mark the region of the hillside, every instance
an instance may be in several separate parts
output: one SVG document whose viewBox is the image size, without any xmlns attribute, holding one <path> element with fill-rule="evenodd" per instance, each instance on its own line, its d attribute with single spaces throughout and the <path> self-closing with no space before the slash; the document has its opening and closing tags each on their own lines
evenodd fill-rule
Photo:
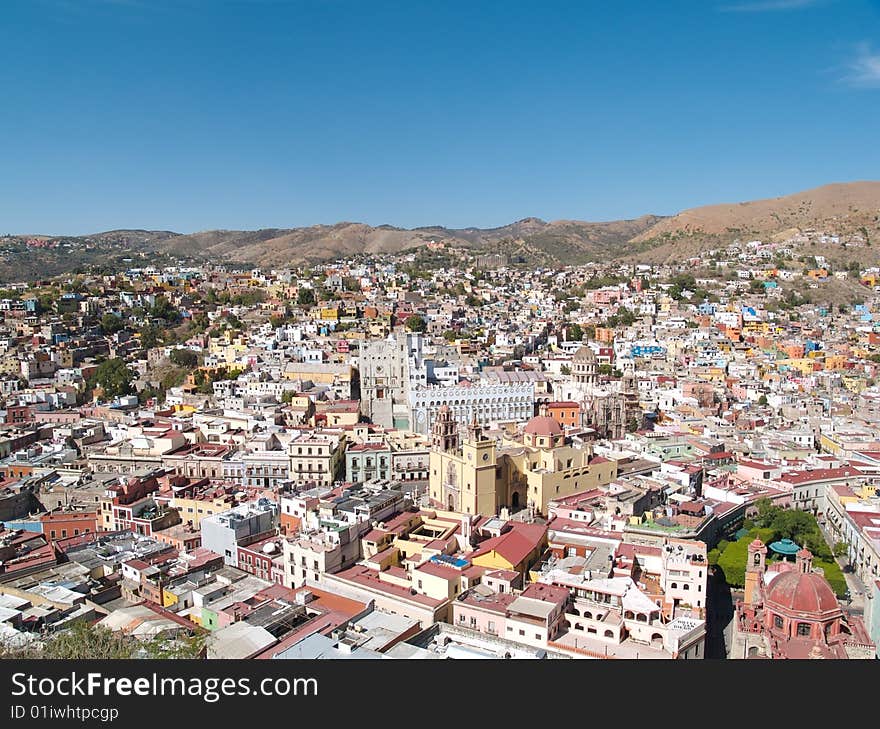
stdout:
<svg viewBox="0 0 880 729">
<path fill-rule="evenodd" d="M 825 231 L 847 236 L 854 234 L 867 235 L 869 244 L 880 242 L 880 180 L 848 183 L 836 183 L 782 197 L 730 204 L 711 205 L 687 210 L 661 220 L 632 239 L 628 246 L 638 249 L 628 253 L 634 259 L 636 253 L 647 262 L 657 262 L 694 255 L 707 248 L 728 243 L 737 238 L 743 241 L 754 239 L 784 239 L 796 233 L 812 230 Z"/>
<path fill-rule="evenodd" d="M 155 263 L 178 258 L 277 267 L 319 262 L 360 254 L 400 253 L 436 241 L 477 252 L 503 252 L 518 261 L 534 265 L 576 264 L 615 259 L 653 263 L 680 260 L 737 240 L 783 240 L 811 230 L 867 239 L 868 247 L 841 250 L 843 258 L 865 255 L 865 263 L 880 262 L 880 181 L 832 184 L 784 197 L 688 209 L 670 217 L 647 215 L 631 220 L 600 222 L 561 220 L 548 222 L 531 216 L 502 227 L 453 229 L 436 226 L 408 229 L 351 222 L 286 229 L 270 228 L 251 231 L 213 230 L 181 235 L 172 231 L 116 230 L 84 236 L 6 236 L 0 240 L 0 281 L 20 280 L 72 271 L 87 266 L 143 265 L 145 259 Z"/>
</svg>

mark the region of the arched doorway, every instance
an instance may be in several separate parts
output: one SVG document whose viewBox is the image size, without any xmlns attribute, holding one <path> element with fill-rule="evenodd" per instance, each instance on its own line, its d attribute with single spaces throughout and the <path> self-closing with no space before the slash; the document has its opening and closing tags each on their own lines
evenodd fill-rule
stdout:
<svg viewBox="0 0 880 729">
<path fill-rule="evenodd" d="M 519 508 L 520 504 L 520 496 L 518 492 L 514 491 L 511 497 L 511 505 L 513 509 Z"/>
</svg>

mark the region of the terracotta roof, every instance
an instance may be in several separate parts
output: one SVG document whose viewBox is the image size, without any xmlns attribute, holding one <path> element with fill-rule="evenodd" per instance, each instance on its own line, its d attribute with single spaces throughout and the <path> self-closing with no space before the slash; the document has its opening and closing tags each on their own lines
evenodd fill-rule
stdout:
<svg viewBox="0 0 880 729">
<path fill-rule="evenodd" d="M 535 416 L 525 425 L 524 433 L 538 436 L 551 437 L 563 434 L 562 429 L 558 422 L 549 416 Z"/>
<path fill-rule="evenodd" d="M 766 596 L 768 607 L 780 608 L 785 611 L 817 614 L 840 610 L 840 606 L 834 593 L 826 579 L 822 576 L 815 573 L 803 573 L 799 571 L 787 571 L 773 578 L 769 585 Z"/>
</svg>

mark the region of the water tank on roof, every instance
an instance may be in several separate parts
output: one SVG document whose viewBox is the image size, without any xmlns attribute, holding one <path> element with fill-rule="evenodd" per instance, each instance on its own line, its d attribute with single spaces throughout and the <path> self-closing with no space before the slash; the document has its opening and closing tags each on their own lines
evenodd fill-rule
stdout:
<svg viewBox="0 0 880 729">
<path fill-rule="evenodd" d="M 273 554 L 277 549 L 277 545 L 273 542 L 268 542 L 263 546 L 262 550 L 264 554 Z"/>
</svg>

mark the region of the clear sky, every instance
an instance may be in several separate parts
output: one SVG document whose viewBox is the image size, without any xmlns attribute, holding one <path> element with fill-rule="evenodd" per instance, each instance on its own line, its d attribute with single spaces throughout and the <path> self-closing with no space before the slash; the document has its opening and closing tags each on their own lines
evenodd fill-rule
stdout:
<svg viewBox="0 0 880 729">
<path fill-rule="evenodd" d="M 880 0 L 580 0 L 571 2 L 498 0 L 1 0 L 0 16 L 0 233 L 80 234 L 122 227 L 180 231 L 296 226 L 345 220 L 404 226 L 494 227 L 528 216 L 596 220 L 674 213 L 695 205 L 777 196 L 836 181 L 880 179 Z"/>
</svg>

